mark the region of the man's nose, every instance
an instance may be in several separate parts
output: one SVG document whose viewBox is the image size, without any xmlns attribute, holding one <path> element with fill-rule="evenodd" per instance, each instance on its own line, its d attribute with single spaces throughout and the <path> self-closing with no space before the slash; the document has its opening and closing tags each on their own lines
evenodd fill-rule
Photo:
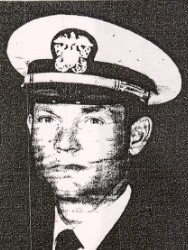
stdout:
<svg viewBox="0 0 188 250">
<path fill-rule="evenodd" d="M 77 135 L 77 131 L 75 129 L 69 128 L 71 129 L 62 129 L 57 133 L 54 144 L 54 148 L 60 153 L 62 151 L 72 153 L 74 153 L 80 150 L 81 146 L 78 140 Z"/>
</svg>

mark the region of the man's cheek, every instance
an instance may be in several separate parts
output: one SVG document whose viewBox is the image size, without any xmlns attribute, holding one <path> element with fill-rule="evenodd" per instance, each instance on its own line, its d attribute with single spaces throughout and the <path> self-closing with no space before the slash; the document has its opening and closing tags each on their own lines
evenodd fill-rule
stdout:
<svg viewBox="0 0 188 250">
<path fill-rule="evenodd" d="M 49 142 L 53 142 L 56 135 L 56 130 L 53 128 L 47 128 L 44 126 L 36 126 L 38 125 L 34 126 L 33 131 L 33 137 L 35 138 L 35 142 L 36 141 L 40 144 L 48 143 Z"/>
<path fill-rule="evenodd" d="M 34 158 L 37 165 L 38 164 L 43 163 L 45 160 L 49 158 L 49 157 L 52 153 L 52 148 L 53 148 L 51 144 L 52 143 L 46 143 L 43 139 L 39 139 L 37 136 L 37 138 L 33 138 L 32 143 L 32 149 L 34 154 Z"/>
<path fill-rule="evenodd" d="M 114 157 L 116 153 L 114 150 L 114 143 L 112 139 L 110 137 L 109 140 L 104 141 L 99 139 L 98 140 L 94 139 L 93 141 L 85 142 L 87 143 L 82 143 L 83 149 L 84 150 L 79 153 L 82 155 L 84 154 L 85 156 L 85 160 L 88 161 L 93 161 L 91 162 L 99 161 L 107 159 L 110 159 Z"/>
<path fill-rule="evenodd" d="M 55 135 L 50 131 L 46 132 L 42 130 L 42 128 L 38 129 L 40 128 L 35 128 L 33 131 L 33 138 L 32 136 L 33 143 L 32 143 L 34 147 L 39 148 L 42 150 L 46 150 L 44 149 L 49 148 L 51 147 L 51 149 L 53 148 L 54 138 Z"/>
<path fill-rule="evenodd" d="M 43 161 L 44 157 L 44 146 L 40 146 L 33 138 L 32 143 L 32 149 L 35 162 L 35 163 L 39 163 Z"/>
</svg>

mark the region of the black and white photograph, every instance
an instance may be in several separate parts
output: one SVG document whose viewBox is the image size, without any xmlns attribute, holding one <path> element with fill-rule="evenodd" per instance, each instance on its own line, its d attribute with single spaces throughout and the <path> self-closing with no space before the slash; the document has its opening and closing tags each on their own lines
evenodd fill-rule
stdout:
<svg viewBox="0 0 188 250">
<path fill-rule="evenodd" d="M 169 0 L 153 1 L 140 0 L 136 1 L 0 1 L 0 59 L 0 126 L 1 130 L 0 179 L 0 250 L 162 250 L 188 250 L 188 83 L 187 74 L 188 62 L 187 58 L 188 6 L 186 1 Z"/>
</svg>

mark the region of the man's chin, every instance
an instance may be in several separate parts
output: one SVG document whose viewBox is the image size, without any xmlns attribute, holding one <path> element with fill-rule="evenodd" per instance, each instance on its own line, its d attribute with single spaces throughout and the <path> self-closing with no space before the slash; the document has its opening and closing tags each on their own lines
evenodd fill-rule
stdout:
<svg viewBox="0 0 188 250">
<path fill-rule="evenodd" d="M 51 181 L 47 180 L 47 181 L 50 185 L 54 193 L 54 195 L 63 197 L 67 197 L 72 196 L 70 197 L 74 196 L 73 197 L 78 195 L 78 189 L 75 185 L 71 183 L 73 185 L 66 185 L 66 183 L 59 185 L 61 184 Z"/>
<path fill-rule="evenodd" d="M 79 203 L 88 203 L 88 198 L 83 194 L 82 194 L 79 192 L 75 190 L 73 191 L 74 190 L 69 191 L 71 190 L 62 190 L 62 189 L 60 190 L 56 187 L 52 187 L 53 189 L 54 194 L 56 198 L 58 201 L 62 201 L 66 203 L 72 203 L 70 204 Z"/>
</svg>

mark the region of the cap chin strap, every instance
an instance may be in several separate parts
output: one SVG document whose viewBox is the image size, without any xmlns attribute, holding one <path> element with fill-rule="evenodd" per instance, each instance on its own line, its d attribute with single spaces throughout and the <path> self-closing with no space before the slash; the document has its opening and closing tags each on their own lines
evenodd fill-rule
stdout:
<svg viewBox="0 0 188 250">
<path fill-rule="evenodd" d="M 52 72 L 48 73 L 37 73 L 29 74 L 25 76 L 25 80 L 21 87 L 23 87 L 26 85 L 31 84 L 48 82 L 51 83 L 68 83 L 92 85 L 100 87 L 104 87 L 114 89 L 118 91 L 131 93 L 139 97 L 141 101 L 146 102 L 148 102 L 148 100 L 150 96 L 150 92 L 145 90 L 142 88 L 138 86 L 128 83 L 125 81 L 123 81 L 115 79 L 110 79 L 103 77 L 91 75 L 86 75 L 71 73 L 61 73 Z"/>
</svg>

